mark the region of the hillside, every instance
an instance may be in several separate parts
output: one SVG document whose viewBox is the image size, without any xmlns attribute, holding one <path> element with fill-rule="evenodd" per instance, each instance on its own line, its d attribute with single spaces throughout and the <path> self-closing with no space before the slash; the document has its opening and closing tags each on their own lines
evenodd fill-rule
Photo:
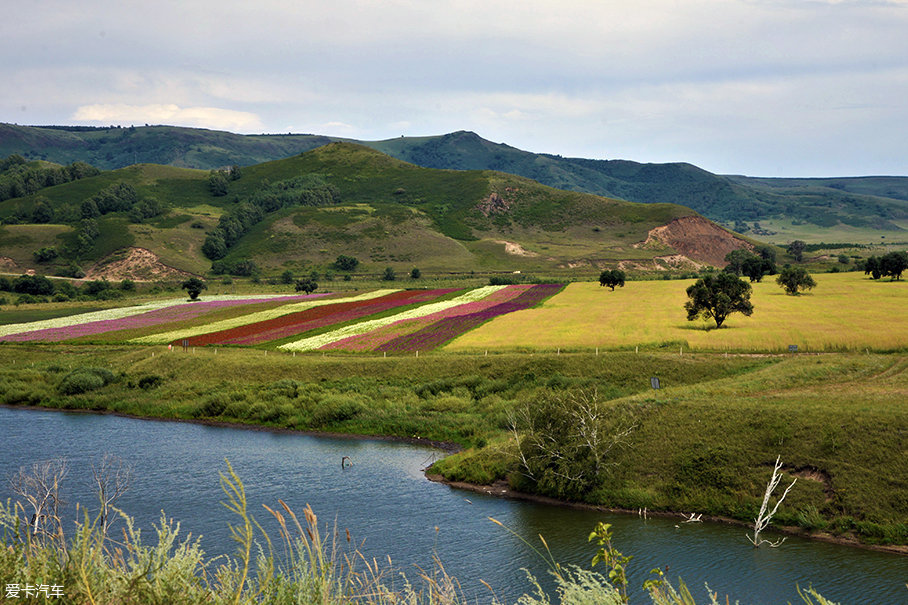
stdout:
<svg viewBox="0 0 908 605">
<path fill-rule="evenodd" d="M 482 139 L 474 133 L 462 131 L 439 136 L 401 138 L 359 142 L 394 157 L 423 167 L 464 170 L 494 170 L 523 176 L 553 187 L 643 203 L 673 203 L 687 206 L 736 230 L 781 244 L 796 238 L 815 241 L 879 242 L 881 238 L 908 240 L 908 177 L 871 177 L 812 179 L 771 179 L 716 175 L 687 163 L 645 164 L 623 160 L 596 160 L 532 153 Z M 0 157 L 13 153 L 63 164 L 81 160 L 106 170 L 143 162 L 206 169 L 234 165 L 247 166 L 304 152 L 338 139 L 315 135 L 242 135 L 208 130 L 162 126 L 118 128 L 30 127 L 0 124 Z"/>
<path fill-rule="evenodd" d="M 29 269 L 52 273 L 76 261 L 86 271 L 98 264 L 116 266 L 121 276 L 123 260 L 131 255 L 143 259 L 145 275 L 170 271 L 148 268 L 148 253 L 127 253 L 127 248 L 151 251 L 164 266 L 197 275 L 210 271 L 212 259 L 227 269 L 249 260 L 266 275 L 328 269 L 339 254 L 354 256 L 362 262 L 357 271 L 379 273 L 389 266 L 404 273 L 416 266 L 424 271 L 468 273 L 472 271 L 584 271 L 589 276 L 610 265 L 636 270 L 695 269 L 705 263 L 720 264 L 728 250 L 752 245 L 681 206 L 672 204 L 641 204 L 551 188 L 522 177 L 494 171 L 437 170 L 406 163 L 359 144 L 333 143 L 290 158 L 245 167 L 237 180 L 225 180 L 223 195 L 214 195 L 209 187 L 209 172 L 148 164 L 132 166 L 40 190 L 40 194 L 0 202 L 0 220 L 27 223 L 39 198 L 52 207 L 57 224 L 10 224 L 0 227 L 0 252 L 10 272 Z M 85 212 L 106 204 L 111 206 L 91 219 L 99 234 L 86 241 Z M 32 256 L 35 250 L 54 246 L 60 256 L 40 265 Z M 137 208 L 151 205 L 159 212 L 147 218 L 135 214 Z M 212 238 L 222 238 L 215 256 L 210 255 Z M 114 200 L 119 195 L 130 199 L 125 206 Z"/>
</svg>

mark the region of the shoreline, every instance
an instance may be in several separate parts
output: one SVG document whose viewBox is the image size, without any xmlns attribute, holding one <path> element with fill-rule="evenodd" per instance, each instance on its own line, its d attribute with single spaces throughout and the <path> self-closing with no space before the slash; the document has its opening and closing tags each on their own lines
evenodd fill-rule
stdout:
<svg viewBox="0 0 908 605">
<path fill-rule="evenodd" d="M 0 408 L 7 409 L 103 415 L 110 415 L 138 420 L 189 423 L 207 426 L 340 439 L 365 440 L 405 443 L 438 449 L 449 455 L 464 450 L 459 444 L 427 439 L 416 436 L 408 437 L 384 435 L 371 435 L 318 431 L 214 420 L 147 416 L 107 410 L 69 409 L 44 406 L 27 406 L 0 404 Z M 503 479 L 489 485 L 447 480 L 441 475 L 428 472 L 428 467 L 422 470 L 426 480 L 450 486 L 449 487 L 500 498 L 533 502 L 547 505 L 617 514 L 642 516 L 640 511 L 579 502 L 564 501 L 546 496 L 512 490 Z M 798 527 L 786 526 L 771 526 L 773 530 L 780 533 L 828 543 L 899 555 L 908 556 L 908 545 L 879 545 L 863 543 L 851 537 L 820 533 L 811 533 Z M 749 523 L 727 517 L 704 515 L 702 521 L 751 528 Z M 668 511 L 646 510 L 646 516 L 686 519 L 684 513 Z"/>
<path fill-rule="evenodd" d="M 564 501 L 546 496 L 513 490 L 502 479 L 490 485 L 481 485 L 458 481 L 451 481 L 438 474 L 427 473 L 426 478 L 431 481 L 447 485 L 451 487 L 495 497 L 532 502 L 575 509 L 636 516 L 643 516 L 642 511 L 578 502 Z M 883 545 L 867 544 L 850 537 L 821 533 L 814 534 L 800 528 L 791 526 L 772 526 L 768 528 L 779 533 L 843 546 L 847 546 L 899 555 L 908 556 L 908 545 Z M 703 514 L 700 521 L 738 526 L 744 528 L 752 528 L 751 524 L 733 518 Z M 645 517 L 657 517 L 687 519 L 687 515 L 679 512 L 652 510 L 646 510 Z"/>
</svg>

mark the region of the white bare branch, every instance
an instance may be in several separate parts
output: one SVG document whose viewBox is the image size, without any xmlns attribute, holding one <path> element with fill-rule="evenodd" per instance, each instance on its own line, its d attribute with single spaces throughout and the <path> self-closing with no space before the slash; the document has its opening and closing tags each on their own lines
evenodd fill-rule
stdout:
<svg viewBox="0 0 908 605">
<path fill-rule="evenodd" d="M 754 537 L 746 536 L 751 543 L 756 547 L 766 544 L 772 547 L 777 547 L 785 541 L 784 537 L 777 541 L 773 542 L 760 538 L 760 533 L 767 527 L 778 508 L 796 482 L 797 478 L 786 488 L 771 510 L 767 512 L 770 499 L 772 495 L 782 478 L 779 472 L 783 466 L 778 455 L 772 475 L 768 483 L 762 504 L 759 513 L 755 520 L 754 531 Z"/>
</svg>

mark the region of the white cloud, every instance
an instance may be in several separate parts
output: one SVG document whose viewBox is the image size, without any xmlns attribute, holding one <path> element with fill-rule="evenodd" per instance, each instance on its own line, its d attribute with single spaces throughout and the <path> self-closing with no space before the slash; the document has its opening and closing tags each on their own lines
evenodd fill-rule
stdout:
<svg viewBox="0 0 908 605">
<path fill-rule="evenodd" d="M 188 126 L 244 132 L 262 131 L 262 123 L 259 117 L 252 113 L 212 107 L 183 107 L 173 104 L 132 105 L 124 104 L 96 104 L 80 106 L 70 118 L 78 122 L 91 122 L 103 124 L 140 124 L 144 123 Z"/>
<path fill-rule="evenodd" d="M 76 119 L 96 124 L 162 122 L 246 132 L 287 132 L 289 123 L 309 132 L 378 139 L 408 134 L 435 134 L 463 129 L 534 151 L 649 161 L 686 160 L 714 169 L 766 174 L 786 157 L 788 172 L 832 172 L 816 166 L 854 165 L 858 171 L 908 171 L 908 124 L 896 111 L 908 96 L 903 75 L 908 67 L 908 0 L 637 0 L 499 0 L 338 0 L 334 2 L 261 0 L 251 12 L 246 5 L 218 0 L 149 3 L 136 0 L 89 0 L 88 8 L 61 0 L 42 0 L 40 11 L 30 3 L 12 3 L 0 24 L 0 36 L 12 50 L 0 68 L 0 120 L 46 125 Z"/>
</svg>

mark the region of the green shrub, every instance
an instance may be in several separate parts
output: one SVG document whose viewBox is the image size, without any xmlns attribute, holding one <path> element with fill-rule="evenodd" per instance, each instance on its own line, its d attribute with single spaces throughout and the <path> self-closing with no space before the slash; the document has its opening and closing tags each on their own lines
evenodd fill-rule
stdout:
<svg viewBox="0 0 908 605">
<path fill-rule="evenodd" d="M 111 371 L 105 368 L 85 367 L 87 368 L 77 368 L 62 378 L 57 388 L 60 393 L 66 395 L 80 394 L 101 388 L 115 381 L 116 377 Z"/>
<path fill-rule="evenodd" d="M 137 384 L 140 389 L 146 390 L 158 387 L 164 382 L 164 378 L 159 375 L 147 375 L 140 378 Z"/>
<path fill-rule="evenodd" d="M 103 387 L 107 384 L 102 376 L 87 369 L 79 369 L 69 374 L 63 378 L 58 386 L 58 390 L 61 394 L 68 395 L 80 394 L 99 389 Z"/>
<path fill-rule="evenodd" d="M 315 425 L 325 425 L 342 422 L 352 419 L 363 410 L 363 404 L 357 399 L 348 395 L 328 395 L 317 405 L 312 415 L 312 420 Z"/>
</svg>

